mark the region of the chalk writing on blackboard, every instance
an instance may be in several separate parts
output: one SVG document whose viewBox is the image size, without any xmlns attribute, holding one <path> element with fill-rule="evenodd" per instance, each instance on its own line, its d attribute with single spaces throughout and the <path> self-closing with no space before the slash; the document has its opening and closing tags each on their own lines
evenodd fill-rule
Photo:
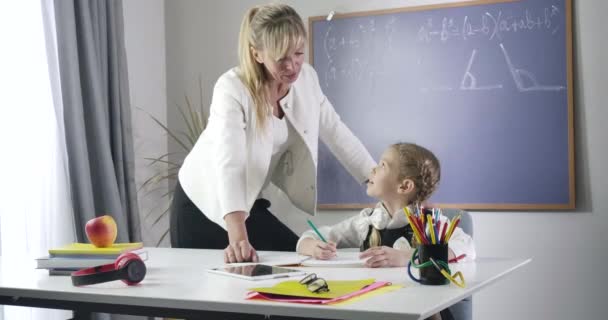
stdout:
<svg viewBox="0 0 608 320">
<path fill-rule="evenodd" d="M 502 51 L 505 61 L 505 67 L 507 67 L 511 75 L 513 81 L 516 87 L 519 92 L 540 91 L 558 91 L 565 90 L 566 87 L 562 85 L 543 85 L 537 80 L 536 75 L 532 72 L 521 68 L 517 68 L 513 62 L 504 44 L 500 43 L 499 45 Z M 500 84 L 480 85 L 477 81 L 477 77 L 471 70 L 477 51 L 478 50 L 473 49 L 467 66 L 460 84 L 460 90 L 487 90 L 502 89 L 504 85 Z M 430 88 L 424 87 L 419 90 L 422 92 L 427 93 L 433 91 L 449 91 L 453 89 L 448 86 L 441 86 L 434 88 Z"/>
<path fill-rule="evenodd" d="M 471 68 L 477 51 L 474 49 L 471 55 L 466 69 L 460 85 L 460 90 L 488 90 L 499 89 L 503 87 L 502 84 L 486 85 L 478 85 L 476 76 L 472 73 Z"/>
<path fill-rule="evenodd" d="M 564 90 L 566 86 L 546 85 L 541 85 L 532 72 L 522 69 L 516 68 L 508 54 L 508 53 L 504 45 L 501 43 L 500 45 L 514 81 L 516 82 L 517 88 L 520 92 L 533 91 L 557 91 Z"/>
<path fill-rule="evenodd" d="M 327 58 L 327 64 L 323 80 L 326 88 L 331 87 L 332 82 L 342 79 L 369 80 L 373 84 L 377 76 L 386 71 L 377 65 L 384 60 L 381 55 L 389 55 L 393 47 L 397 18 L 392 17 L 382 26 L 378 26 L 374 18 L 366 19 L 345 32 L 338 32 L 330 25 L 326 30 L 323 41 L 324 52 Z M 417 34 L 418 40 L 429 44 L 436 38 L 444 43 L 450 40 L 469 40 L 477 36 L 483 36 L 489 40 L 501 39 L 505 33 L 516 33 L 538 31 L 548 31 L 552 36 L 559 30 L 560 24 L 556 22 L 561 13 L 557 6 L 548 6 L 534 12 L 528 9 L 523 9 L 517 14 L 505 14 L 503 10 L 485 11 L 475 20 L 466 15 L 460 19 L 444 16 L 439 24 L 435 25 L 433 18 L 428 18 Z M 467 62 L 463 67 L 460 83 L 444 84 L 418 88 L 423 93 L 458 90 L 467 91 L 481 91 L 500 90 L 504 88 L 505 83 L 484 83 L 483 76 L 476 74 L 473 67 L 478 56 L 485 54 L 473 48 Z M 551 91 L 565 90 L 565 85 L 547 85 L 538 80 L 533 70 L 528 70 L 518 66 L 516 57 L 511 57 L 503 43 L 497 43 L 504 59 L 504 67 L 508 72 L 518 92 Z M 340 54 L 347 49 L 350 55 Z M 425 66 L 419 59 L 417 65 Z M 338 61 L 337 56 L 342 57 Z M 379 53 L 378 47 L 382 48 Z"/>
<path fill-rule="evenodd" d="M 442 42 L 446 42 L 451 39 L 461 39 L 465 40 L 477 36 L 487 36 L 489 41 L 495 38 L 500 40 L 503 33 L 512 32 L 514 33 L 526 31 L 541 30 L 550 30 L 551 34 L 555 34 L 559 29 L 559 25 L 552 21 L 559 16 L 560 10 L 555 6 L 543 8 L 542 13 L 534 14 L 527 10 L 518 16 L 508 15 L 504 15 L 502 11 L 492 12 L 485 12 L 477 21 L 467 16 L 463 17 L 461 24 L 457 18 L 447 17 L 443 17 L 440 23 L 436 23 L 432 18 L 428 18 L 425 24 L 418 29 L 418 40 L 429 43 L 437 38 Z"/>
</svg>

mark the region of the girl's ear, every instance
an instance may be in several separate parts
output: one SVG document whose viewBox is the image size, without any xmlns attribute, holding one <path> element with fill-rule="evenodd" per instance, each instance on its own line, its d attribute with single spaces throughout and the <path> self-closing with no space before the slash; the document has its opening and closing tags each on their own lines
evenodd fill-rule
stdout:
<svg viewBox="0 0 608 320">
<path fill-rule="evenodd" d="M 414 181 L 408 178 L 405 178 L 400 184 L 398 188 L 398 193 L 401 194 L 408 194 L 412 193 L 415 189 L 415 185 Z"/>
</svg>

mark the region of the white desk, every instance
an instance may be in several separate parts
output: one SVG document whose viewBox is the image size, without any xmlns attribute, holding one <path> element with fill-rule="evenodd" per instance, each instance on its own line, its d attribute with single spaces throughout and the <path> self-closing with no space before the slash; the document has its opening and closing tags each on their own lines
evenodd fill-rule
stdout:
<svg viewBox="0 0 608 320">
<path fill-rule="evenodd" d="M 118 281 L 85 287 L 73 287 L 68 276 L 49 276 L 46 270 L 34 270 L 34 261 L 6 261 L 0 257 L 0 304 L 20 305 L 64 309 L 159 316 L 184 316 L 199 314 L 203 311 L 277 315 L 312 318 L 347 319 L 374 319 L 393 320 L 422 319 L 459 301 L 528 263 L 531 259 L 513 259 L 481 258 L 474 263 L 452 264 L 451 269 L 463 271 L 468 287 L 464 290 L 453 285 L 439 286 L 422 286 L 410 281 L 405 268 L 368 269 L 358 268 L 337 269 L 333 268 L 304 268 L 327 279 L 338 280 L 373 278 L 403 285 L 403 289 L 380 295 L 342 306 L 324 306 L 244 300 L 247 289 L 256 286 L 269 286 L 286 279 L 279 279 L 255 282 L 207 273 L 205 269 L 222 263 L 223 252 L 219 250 L 201 250 L 158 248 L 148 248 L 147 277 L 139 286 L 129 287 Z"/>
</svg>

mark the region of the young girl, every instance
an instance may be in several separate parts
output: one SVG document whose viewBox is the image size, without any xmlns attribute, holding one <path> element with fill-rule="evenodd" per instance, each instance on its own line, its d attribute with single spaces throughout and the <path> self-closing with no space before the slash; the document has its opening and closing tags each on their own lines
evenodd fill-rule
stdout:
<svg viewBox="0 0 608 320">
<path fill-rule="evenodd" d="M 320 259 L 330 259 L 336 255 L 336 248 L 349 248 L 358 247 L 362 252 L 359 257 L 366 260 L 366 267 L 406 267 L 414 250 L 411 247 L 413 232 L 402 209 L 408 205 L 412 211 L 430 196 L 435 191 L 440 179 L 440 165 L 434 154 L 425 148 L 412 143 L 397 143 L 389 147 L 383 154 L 377 166 L 371 171 L 367 185 L 367 194 L 379 200 L 375 208 L 366 208 L 357 215 L 332 226 L 319 227 L 319 231 L 329 242 L 322 242 L 312 230 L 306 231 L 298 241 L 296 249 L 298 253 Z M 471 237 L 463 232 L 461 228 L 456 228 L 448 242 L 449 260 L 465 254 L 465 260 L 473 260 L 476 254 L 474 244 Z M 447 221 L 446 216 L 441 216 L 440 221 Z"/>
<path fill-rule="evenodd" d="M 319 228 L 319 232 L 330 242 L 321 242 L 313 231 L 306 231 L 299 240 L 296 249 L 299 254 L 312 256 L 318 259 L 330 259 L 336 255 L 336 247 L 345 248 L 359 247 L 362 252 L 359 258 L 366 259 L 366 267 L 405 267 L 414 251 L 410 245 L 413 239 L 413 232 L 402 209 L 407 206 L 412 210 L 426 200 L 435 191 L 440 179 L 440 167 L 439 162 L 433 153 L 423 147 L 409 143 L 398 143 L 389 147 L 383 154 L 377 166 L 371 171 L 367 185 L 367 194 L 379 200 L 375 208 L 367 208 L 361 211 L 359 215 L 350 218 L 333 226 Z M 453 259 L 464 254 L 467 260 L 473 260 L 476 254 L 472 238 L 463 232 L 461 228 L 455 228 L 448 243 L 448 258 Z M 454 319 L 448 308 L 431 316 L 426 320 L 443 320 Z M 448 219 L 444 216 L 440 216 L 442 223 Z"/>
</svg>

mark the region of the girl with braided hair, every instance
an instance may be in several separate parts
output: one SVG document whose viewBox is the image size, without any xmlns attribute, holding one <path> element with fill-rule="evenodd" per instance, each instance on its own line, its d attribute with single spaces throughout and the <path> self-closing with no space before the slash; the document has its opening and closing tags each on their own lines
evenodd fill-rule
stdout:
<svg viewBox="0 0 608 320">
<path fill-rule="evenodd" d="M 409 206 L 412 211 L 429 198 L 436 189 L 440 180 L 440 164 L 435 155 L 427 149 L 412 143 L 398 143 L 390 146 L 383 154 L 377 165 L 370 173 L 367 185 L 367 194 L 379 200 L 375 207 L 363 209 L 359 214 L 332 226 L 319 227 L 319 231 L 329 242 L 322 242 L 313 230 L 305 231 L 297 243 L 297 253 L 312 256 L 317 259 L 332 259 L 336 254 L 336 248 L 361 248 L 360 258 L 366 259 L 366 267 L 405 267 L 413 252 L 412 246 L 413 232 L 403 212 L 404 207 Z M 474 260 L 476 254 L 473 239 L 460 228 L 456 228 L 448 242 L 449 260 L 466 253 L 465 260 Z M 447 221 L 447 217 L 441 216 L 441 222 Z"/>
</svg>

